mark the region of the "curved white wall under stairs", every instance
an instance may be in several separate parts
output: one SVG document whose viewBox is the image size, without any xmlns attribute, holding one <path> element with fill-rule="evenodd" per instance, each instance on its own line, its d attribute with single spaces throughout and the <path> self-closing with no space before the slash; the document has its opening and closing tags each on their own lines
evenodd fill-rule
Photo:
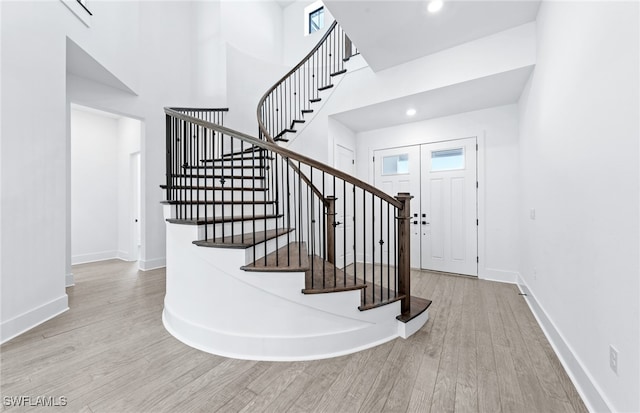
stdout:
<svg viewBox="0 0 640 413">
<path fill-rule="evenodd" d="M 253 249 L 208 248 L 195 246 L 192 241 L 199 239 L 199 226 L 167 223 L 167 269 L 166 292 L 163 320 L 166 329 L 175 337 L 190 346 L 213 354 L 242 359 L 283 361 L 321 359 L 350 353 L 378 345 L 397 337 L 407 337 L 424 325 L 428 317 L 428 310 L 406 324 L 395 319 L 400 313 L 400 301 L 373 309 L 360 312 L 360 290 L 320 294 L 303 294 L 305 279 L 304 272 L 246 272 L 239 268 L 253 261 Z M 264 256 L 264 246 L 257 247 L 256 257 Z M 267 254 L 275 250 L 275 242 L 267 247 Z M 278 244 L 281 248 L 287 240 L 285 235 Z"/>
</svg>

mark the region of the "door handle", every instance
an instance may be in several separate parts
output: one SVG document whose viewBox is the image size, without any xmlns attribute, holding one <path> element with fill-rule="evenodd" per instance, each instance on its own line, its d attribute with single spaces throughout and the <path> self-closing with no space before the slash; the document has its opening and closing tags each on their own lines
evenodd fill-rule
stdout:
<svg viewBox="0 0 640 413">
<path fill-rule="evenodd" d="M 424 221 L 422 221 L 422 225 L 428 225 L 429 223 L 430 222 Z"/>
</svg>

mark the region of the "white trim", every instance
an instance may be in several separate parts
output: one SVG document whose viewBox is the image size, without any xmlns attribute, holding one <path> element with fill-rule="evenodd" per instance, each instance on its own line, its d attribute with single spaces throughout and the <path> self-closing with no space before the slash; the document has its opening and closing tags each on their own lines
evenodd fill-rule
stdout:
<svg viewBox="0 0 640 413">
<path fill-rule="evenodd" d="M 70 287 L 75 285 L 74 274 L 72 273 L 68 273 L 65 277 L 65 287 Z"/>
<path fill-rule="evenodd" d="M 160 257 L 162 258 L 157 258 L 149 260 L 139 260 L 139 269 L 143 271 L 148 271 L 160 268 L 166 267 L 166 258 L 164 257 Z"/>
<path fill-rule="evenodd" d="M 102 261 L 119 258 L 119 253 L 115 250 L 107 250 L 109 251 L 95 252 L 96 253 L 82 254 L 72 256 L 72 265 L 82 264 L 87 263 L 93 262 Z"/>
<path fill-rule="evenodd" d="M 304 8 L 304 36 L 307 36 L 326 31 L 328 24 L 326 12 L 326 8 L 322 0 L 319 0 L 312 3 Z M 316 31 L 312 33 L 309 32 L 309 17 L 312 12 L 314 12 L 320 8 L 324 8 L 325 15 L 324 16 L 325 20 L 324 21 L 324 26 Z"/>
<path fill-rule="evenodd" d="M 482 268 L 478 278 L 483 280 L 499 282 L 513 284 L 517 284 L 520 275 L 518 272 L 498 269 L 486 268 Z"/>
<path fill-rule="evenodd" d="M 67 293 L 49 302 L 32 309 L 11 319 L 4 321 L 0 326 L 0 344 L 8 341 L 47 321 L 68 310 L 68 298 Z"/>
<path fill-rule="evenodd" d="M 558 358 L 585 404 L 587 408 L 590 412 L 610 412 L 614 411 L 611 403 L 597 384 L 593 377 L 580 359 L 573 350 L 571 346 L 544 310 L 522 277 L 518 275 L 518 286 L 520 290 L 525 296 L 525 300 Z"/>
</svg>

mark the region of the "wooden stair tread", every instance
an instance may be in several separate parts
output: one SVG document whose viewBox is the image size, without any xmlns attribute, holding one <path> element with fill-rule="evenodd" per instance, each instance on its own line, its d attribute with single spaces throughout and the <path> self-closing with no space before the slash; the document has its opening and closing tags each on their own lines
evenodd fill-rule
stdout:
<svg viewBox="0 0 640 413">
<path fill-rule="evenodd" d="M 203 218 L 181 219 L 174 218 L 166 219 L 167 222 L 175 224 L 190 225 L 200 225 L 222 223 L 229 223 L 236 222 L 257 220 L 272 219 L 281 218 L 284 214 L 270 214 L 272 215 L 240 216 L 212 217 Z"/>
<path fill-rule="evenodd" d="M 319 86 L 317 90 L 320 91 L 326 90 L 334 87 L 334 85 L 332 84 L 327 84 L 329 85 L 325 85 L 320 87 Z"/>
<path fill-rule="evenodd" d="M 331 77 L 337 76 L 343 74 L 347 72 L 347 69 L 343 69 L 341 70 L 330 74 L 330 78 Z"/>
<path fill-rule="evenodd" d="M 411 296 L 410 301 L 410 310 L 408 313 L 404 313 L 396 317 L 396 319 L 402 322 L 406 323 L 410 321 L 424 312 L 431 305 L 432 301 L 421 297 Z"/>
<path fill-rule="evenodd" d="M 315 103 L 318 102 L 322 100 L 321 98 L 311 98 L 313 99 L 309 99 L 310 104 L 311 103 Z"/>
<path fill-rule="evenodd" d="M 215 239 L 195 241 L 192 244 L 203 247 L 211 247 L 234 248 L 242 249 L 251 247 L 258 244 L 288 233 L 294 230 L 291 228 L 280 228 L 266 231 L 259 231 L 252 233 L 239 234 L 232 236 L 230 234 L 223 237 L 219 237 Z"/>
<path fill-rule="evenodd" d="M 345 272 L 335 267 L 334 265 L 322 259 L 322 258 L 314 254 L 313 258 L 313 264 L 305 274 L 305 289 L 302 290 L 303 293 L 308 294 L 329 293 L 334 292 L 347 291 L 366 288 L 366 284 L 350 275 L 346 275 L 346 284 L 345 281 Z M 334 280 L 334 268 L 335 268 L 335 283 Z M 322 277 L 325 272 L 327 277 Z"/>
<path fill-rule="evenodd" d="M 302 115 L 303 114 L 312 113 L 315 111 L 312 109 L 305 109 L 301 110 Z"/>
<path fill-rule="evenodd" d="M 241 267 L 242 270 L 248 271 L 271 272 L 301 272 L 309 270 L 309 259 L 305 243 L 291 242 L 266 256 L 266 262 L 264 257 L 259 259 L 248 265 Z"/>
</svg>

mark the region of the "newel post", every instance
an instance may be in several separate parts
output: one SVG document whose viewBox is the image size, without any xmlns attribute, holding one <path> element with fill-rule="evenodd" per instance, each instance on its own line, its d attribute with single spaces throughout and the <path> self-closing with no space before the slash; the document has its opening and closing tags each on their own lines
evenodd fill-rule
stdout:
<svg viewBox="0 0 640 413">
<path fill-rule="evenodd" d="M 399 193 L 395 198 L 403 204 L 402 209 L 398 209 L 398 231 L 397 235 L 398 255 L 398 295 L 405 295 L 401 302 L 401 312 L 405 313 L 410 311 L 410 298 L 411 294 L 410 281 L 410 216 L 410 200 L 414 197 L 407 193 Z"/>
<path fill-rule="evenodd" d="M 326 244 L 327 252 L 326 257 L 328 263 L 335 264 L 335 229 L 336 225 L 335 218 L 335 202 L 337 198 L 333 196 L 327 196 L 325 199 L 325 206 L 327 210 L 326 217 Z"/>
</svg>

